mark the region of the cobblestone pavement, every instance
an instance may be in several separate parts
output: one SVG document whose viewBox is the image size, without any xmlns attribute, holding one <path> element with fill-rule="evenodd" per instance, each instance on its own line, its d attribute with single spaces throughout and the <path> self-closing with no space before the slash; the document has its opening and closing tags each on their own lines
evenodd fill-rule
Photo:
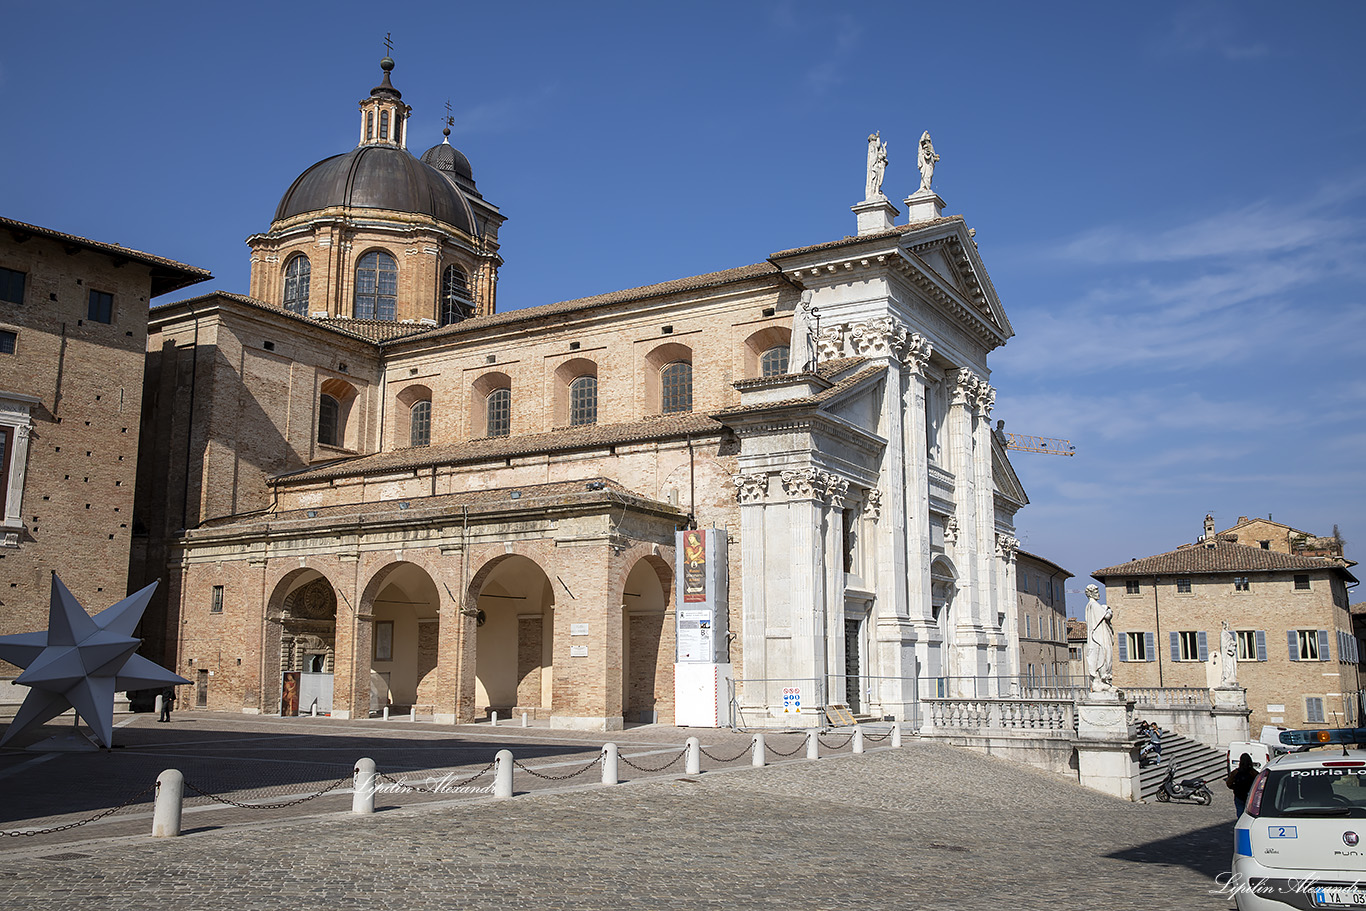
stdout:
<svg viewBox="0 0 1366 911">
<path fill-rule="evenodd" d="M 551 908 L 746 908 L 1145 909 L 1229 909 L 1233 902 L 1211 892 L 1231 853 L 1232 809 L 1223 794 L 1214 806 L 1126 803 L 1091 792 L 1043 772 L 910 737 L 900 751 L 874 741 L 863 756 L 825 750 L 818 762 L 776 759 L 767 768 L 749 768 L 745 734 L 646 727 L 609 735 L 642 764 L 663 764 L 692 733 L 728 764 L 707 760 L 702 775 L 683 776 L 680 763 L 652 776 L 637 772 L 631 783 L 603 788 L 596 767 L 566 783 L 517 774 L 518 797 L 379 795 L 381 813 L 352 817 L 349 793 L 336 792 L 288 810 L 254 811 L 212 805 L 186 814 L 182 838 L 151 840 L 149 806 L 131 808 L 104 821 L 57 835 L 0 839 L 0 909 L 263 908 Z M 252 769 L 275 768 L 275 793 L 298 792 L 365 754 L 414 774 L 457 765 L 476 771 L 497 748 L 509 748 L 531 768 L 562 775 L 592 759 L 605 736 L 544 729 L 435 728 L 184 713 L 170 731 L 138 720 L 116 735 L 124 750 L 49 758 L 9 751 L 0 754 L 7 831 L 45 820 L 76 819 L 102 795 L 128 792 L 141 770 L 196 763 L 206 775 L 221 756 L 220 780 L 239 796 L 252 794 Z M 795 734 L 769 738 L 784 752 L 801 743 Z"/>
</svg>

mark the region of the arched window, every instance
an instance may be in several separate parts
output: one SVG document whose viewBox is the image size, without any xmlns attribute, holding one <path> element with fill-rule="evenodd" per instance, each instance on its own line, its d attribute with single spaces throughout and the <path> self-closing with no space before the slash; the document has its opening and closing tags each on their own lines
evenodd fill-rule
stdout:
<svg viewBox="0 0 1366 911">
<path fill-rule="evenodd" d="M 692 412 L 692 364 L 685 362 L 675 362 L 667 365 L 661 370 L 661 412 L 665 414 Z"/>
<path fill-rule="evenodd" d="M 366 112 L 366 140 L 372 140 L 374 136 L 374 111 L 371 110 Z"/>
<path fill-rule="evenodd" d="M 324 394 L 320 398 L 319 407 L 318 430 L 318 442 L 325 445 L 336 446 L 341 446 L 340 431 L 340 404 L 337 399 L 330 395 Z"/>
<path fill-rule="evenodd" d="M 431 431 L 431 421 L 432 405 L 430 400 L 421 400 L 413 404 L 410 413 L 410 446 L 417 447 L 424 447 L 430 445 Z"/>
<path fill-rule="evenodd" d="M 311 267 L 309 259 L 301 254 L 291 258 L 286 267 L 283 300 L 283 307 L 290 312 L 300 315 L 307 315 L 309 298 Z"/>
<path fill-rule="evenodd" d="M 468 281 L 466 273 L 457 264 L 445 267 L 442 278 L 439 321 L 442 326 L 453 324 L 461 321 L 472 315 L 472 309 L 469 298 Z"/>
<path fill-rule="evenodd" d="M 384 140 L 389 138 L 389 112 L 386 110 L 381 112 L 380 119 L 380 139 Z"/>
<path fill-rule="evenodd" d="M 789 365 L 789 345 L 777 345 L 765 350 L 760 359 L 761 375 L 764 378 L 787 374 Z"/>
<path fill-rule="evenodd" d="M 487 412 L 486 435 L 490 437 L 508 436 L 510 432 L 510 415 L 511 393 L 509 388 L 504 387 L 492 390 L 487 397 Z"/>
<path fill-rule="evenodd" d="M 354 318 L 361 319 L 396 320 L 397 274 L 396 260 L 387 253 L 380 251 L 371 251 L 360 258 L 357 266 L 354 301 Z"/>
<path fill-rule="evenodd" d="M 597 419 L 598 383 L 596 376 L 586 375 L 577 378 L 571 382 L 569 392 L 569 423 L 574 426 L 595 424 Z"/>
</svg>

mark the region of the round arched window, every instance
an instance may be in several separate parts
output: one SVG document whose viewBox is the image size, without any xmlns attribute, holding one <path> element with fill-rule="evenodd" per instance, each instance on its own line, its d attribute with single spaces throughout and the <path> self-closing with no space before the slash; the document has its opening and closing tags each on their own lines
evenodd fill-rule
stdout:
<svg viewBox="0 0 1366 911">
<path fill-rule="evenodd" d="M 424 447 L 430 445 L 431 433 L 431 426 L 432 404 L 430 400 L 422 400 L 417 402 L 412 406 L 410 414 L 410 446 L 417 447 Z"/>
<path fill-rule="evenodd" d="M 569 390 L 569 423 L 574 426 L 595 424 L 597 419 L 598 381 L 595 376 L 585 375 L 577 378 L 571 382 Z"/>
<path fill-rule="evenodd" d="M 310 260 L 304 255 L 299 254 L 290 259 L 285 269 L 284 282 L 283 307 L 288 311 L 300 315 L 307 315 L 308 310 L 311 270 Z"/>
<path fill-rule="evenodd" d="M 396 320 L 397 276 L 397 264 L 395 258 L 383 251 L 371 251 L 360 258 L 357 264 L 353 316 L 358 319 Z"/>
<path fill-rule="evenodd" d="M 473 315 L 473 308 L 470 301 L 467 275 L 457 264 L 445 267 L 442 278 L 439 322 L 443 326 L 459 322 Z"/>
<path fill-rule="evenodd" d="M 680 361 L 666 365 L 661 372 L 661 412 L 665 414 L 692 412 L 692 367 L 690 363 Z"/>
<path fill-rule="evenodd" d="M 764 378 L 787 374 L 789 365 L 789 347 L 785 345 L 778 345 L 765 350 L 760 359 L 761 375 Z"/>
</svg>

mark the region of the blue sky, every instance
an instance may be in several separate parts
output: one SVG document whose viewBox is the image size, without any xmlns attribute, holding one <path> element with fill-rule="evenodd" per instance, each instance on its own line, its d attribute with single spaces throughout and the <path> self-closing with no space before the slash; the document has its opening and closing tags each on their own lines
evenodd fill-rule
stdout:
<svg viewBox="0 0 1366 911">
<path fill-rule="evenodd" d="M 1365 3 L 829 3 L 207 4 L 17 4 L 7 11 L 0 84 L 10 112 L 0 159 L 0 214 L 172 257 L 214 271 L 213 289 L 247 291 L 247 235 L 266 229 L 280 195 L 305 167 L 355 144 L 357 102 L 378 82 L 383 33 L 393 33 L 396 85 L 414 110 L 409 137 L 416 152 L 438 142 L 447 100 L 457 117 L 452 141 L 469 156 L 481 191 L 505 213 L 500 309 L 535 305 L 760 261 L 774 251 L 853 233 L 852 203 L 862 197 L 865 136 L 877 129 L 889 143 L 888 195 L 898 200 L 916 188 L 915 141 L 928 128 L 942 157 L 934 181 L 950 212 L 965 214 L 1018 336 L 992 357 L 997 416 L 1014 432 L 1070 438 L 1076 458 L 1018 453 L 1013 460 L 1034 502 L 1017 517 L 1024 546 L 1085 578 L 1094 569 L 1193 541 L 1207 511 L 1224 527 L 1255 513 L 1326 535 L 1336 522 L 1357 560 L 1366 554 L 1362 338 L 1366 234 Z"/>
</svg>

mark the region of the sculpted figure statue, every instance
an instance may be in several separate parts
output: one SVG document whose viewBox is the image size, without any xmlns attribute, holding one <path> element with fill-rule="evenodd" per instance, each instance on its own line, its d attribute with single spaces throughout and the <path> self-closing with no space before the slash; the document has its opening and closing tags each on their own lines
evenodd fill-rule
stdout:
<svg viewBox="0 0 1366 911">
<path fill-rule="evenodd" d="M 929 132 L 925 130 L 920 140 L 917 162 L 921 175 L 921 191 L 930 190 L 936 163 L 940 160 L 940 156 L 935 152 Z"/>
<path fill-rule="evenodd" d="M 865 199 L 875 199 L 884 196 L 881 189 L 888 161 L 887 144 L 880 141 L 880 130 L 868 136 L 867 169 L 865 195 Z"/>
<path fill-rule="evenodd" d="M 1237 686 L 1237 666 L 1238 662 L 1237 637 L 1227 621 L 1223 621 L 1220 637 L 1221 665 L 1220 688 L 1231 688 Z"/>
<path fill-rule="evenodd" d="M 1092 584 L 1086 587 L 1085 592 L 1088 599 L 1086 609 L 1086 620 L 1088 628 L 1087 662 L 1091 669 L 1091 692 L 1114 692 L 1113 680 L 1113 656 L 1115 635 L 1112 623 L 1112 613 L 1108 606 L 1099 602 L 1099 586 Z"/>
</svg>

